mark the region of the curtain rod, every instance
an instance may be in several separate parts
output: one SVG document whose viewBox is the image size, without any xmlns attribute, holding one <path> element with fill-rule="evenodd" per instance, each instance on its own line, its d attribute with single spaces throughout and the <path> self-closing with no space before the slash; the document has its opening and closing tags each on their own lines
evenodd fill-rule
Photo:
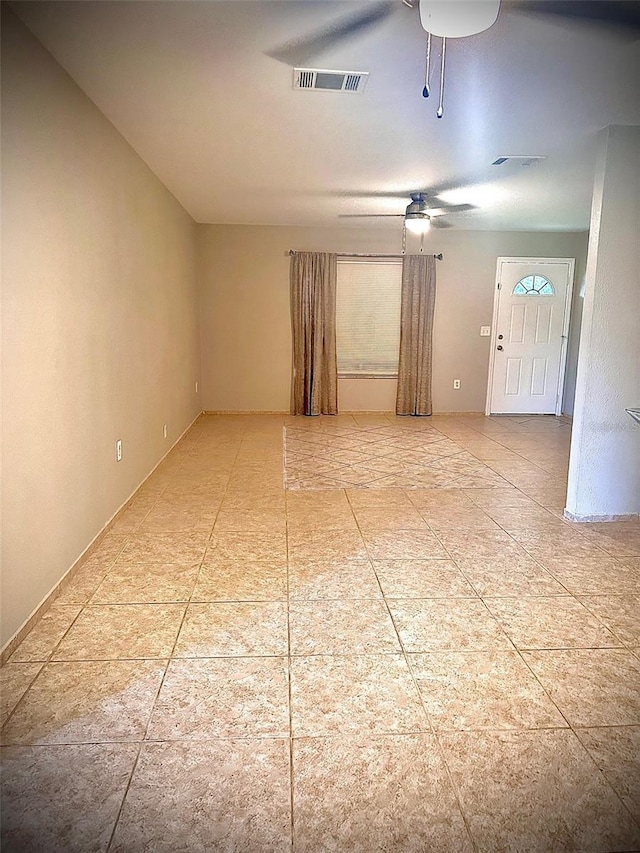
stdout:
<svg viewBox="0 0 640 853">
<path fill-rule="evenodd" d="M 338 252 L 338 257 L 355 258 L 377 258 L 400 259 L 411 255 L 403 254 L 392 254 L 370 253 L 346 253 Z M 286 254 L 289 256 L 293 256 L 299 253 L 297 250 L 290 249 Z M 443 260 L 443 253 L 433 254 L 433 257 L 437 260 Z M 419 257 L 420 253 L 415 255 Z"/>
</svg>

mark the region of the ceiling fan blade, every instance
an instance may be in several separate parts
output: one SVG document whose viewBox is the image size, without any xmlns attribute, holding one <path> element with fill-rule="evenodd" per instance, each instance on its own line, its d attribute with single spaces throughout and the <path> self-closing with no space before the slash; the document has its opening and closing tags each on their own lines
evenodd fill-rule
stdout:
<svg viewBox="0 0 640 853">
<path fill-rule="evenodd" d="M 445 219 L 438 217 L 431 219 L 431 226 L 434 228 L 449 228 L 453 227 L 453 223 L 449 222 Z"/>
<path fill-rule="evenodd" d="M 337 218 L 386 218 L 404 218 L 405 214 L 401 213 L 402 214 L 356 214 L 350 215 L 340 214 Z"/>
<path fill-rule="evenodd" d="M 444 214 L 462 212 L 475 209 L 475 206 L 470 204 L 464 204 L 450 205 L 443 203 L 441 207 L 435 208 L 427 208 L 425 211 L 428 215 L 436 217 Z"/>
<path fill-rule="evenodd" d="M 314 33 L 309 36 L 290 41 L 266 53 L 270 57 L 293 67 L 304 66 L 319 54 L 334 47 L 343 41 L 359 34 L 372 26 L 381 22 L 395 11 L 396 5 L 392 0 L 383 0 L 365 10 L 341 19 Z"/>
<path fill-rule="evenodd" d="M 580 22 L 611 25 L 620 28 L 628 28 L 640 31 L 640 3 L 635 0 L 513 0 L 508 3 L 509 8 L 518 11 L 549 15 L 569 19 Z"/>
</svg>

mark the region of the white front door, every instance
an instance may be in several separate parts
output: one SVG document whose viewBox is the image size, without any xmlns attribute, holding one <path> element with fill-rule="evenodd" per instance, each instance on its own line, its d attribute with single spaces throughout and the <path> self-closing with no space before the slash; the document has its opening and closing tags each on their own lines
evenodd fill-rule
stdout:
<svg viewBox="0 0 640 853">
<path fill-rule="evenodd" d="M 487 408 L 489 413 L 504 413 L 560 414 L 570 305 L 574 268 L 574 259 L 548 259 L 498 258 L 497 286 L 492 335 L 492 350 Z"/>
</svg>

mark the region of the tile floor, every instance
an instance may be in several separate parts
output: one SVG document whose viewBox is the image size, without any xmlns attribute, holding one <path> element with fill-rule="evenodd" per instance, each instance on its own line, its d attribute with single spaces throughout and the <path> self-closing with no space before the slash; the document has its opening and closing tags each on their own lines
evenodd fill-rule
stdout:
<svg viewBox="0 0 640 853">
<path fill-rule="evenodd" d="M 608 853 L 640 850 L 640 522 L 572 525 L 562 519 L 570 426 L 559 418 L 434 417 L 428 420 L 369 416 L 310 419 L 269 416 L 204 416 L 145 483 L 68 587 L 2 668 L 3 851 L 156 853 L 307 851 L 458 853 L 476 851 Z M 286 431 L 286 473 L 283 481 L 283 425 Z"/>
</svg>

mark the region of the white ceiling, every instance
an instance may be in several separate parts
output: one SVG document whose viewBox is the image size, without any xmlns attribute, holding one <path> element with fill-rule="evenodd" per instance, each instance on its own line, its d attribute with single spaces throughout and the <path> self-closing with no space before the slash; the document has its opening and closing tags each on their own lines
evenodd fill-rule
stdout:
<svg viewBox="0 0 640 853">
<path fill-rule="evenodd" d="M 478 229 L 577 230 L 588 228 L 596 131 L 609 124 L 640 124 L 640 42 L 620 32 L 504 9 L 490 31 L 448 44 L 444 119 L 436 119 L 436 97 L 422 99 L 425 39 L 417 14 L 401 4 L 387 20 L 315 57 L 313 67 L 371 72 L 363 95 L 293 91 L 291 68 L 264 53 L 368 7 L 366 3 L 288 0 L 218 2 L 214 0 L 57 2 L 15 2 L 13 8 L 197 221 L 213 223 L 336 225 L 370 224 L 397 228 L 399 219 L 344 220 L 337 215 L 403 211 L 411 189 L 463 187 L 456 201 L 482 202 L 474 211 L 448 215 L 454 227 Z M 505 154 L 543 154 L 548 158 L 534 167 L 489 165 Z M 397 197 L 376 198 L 377 193 L 397 193 Z"/>
</svg>

